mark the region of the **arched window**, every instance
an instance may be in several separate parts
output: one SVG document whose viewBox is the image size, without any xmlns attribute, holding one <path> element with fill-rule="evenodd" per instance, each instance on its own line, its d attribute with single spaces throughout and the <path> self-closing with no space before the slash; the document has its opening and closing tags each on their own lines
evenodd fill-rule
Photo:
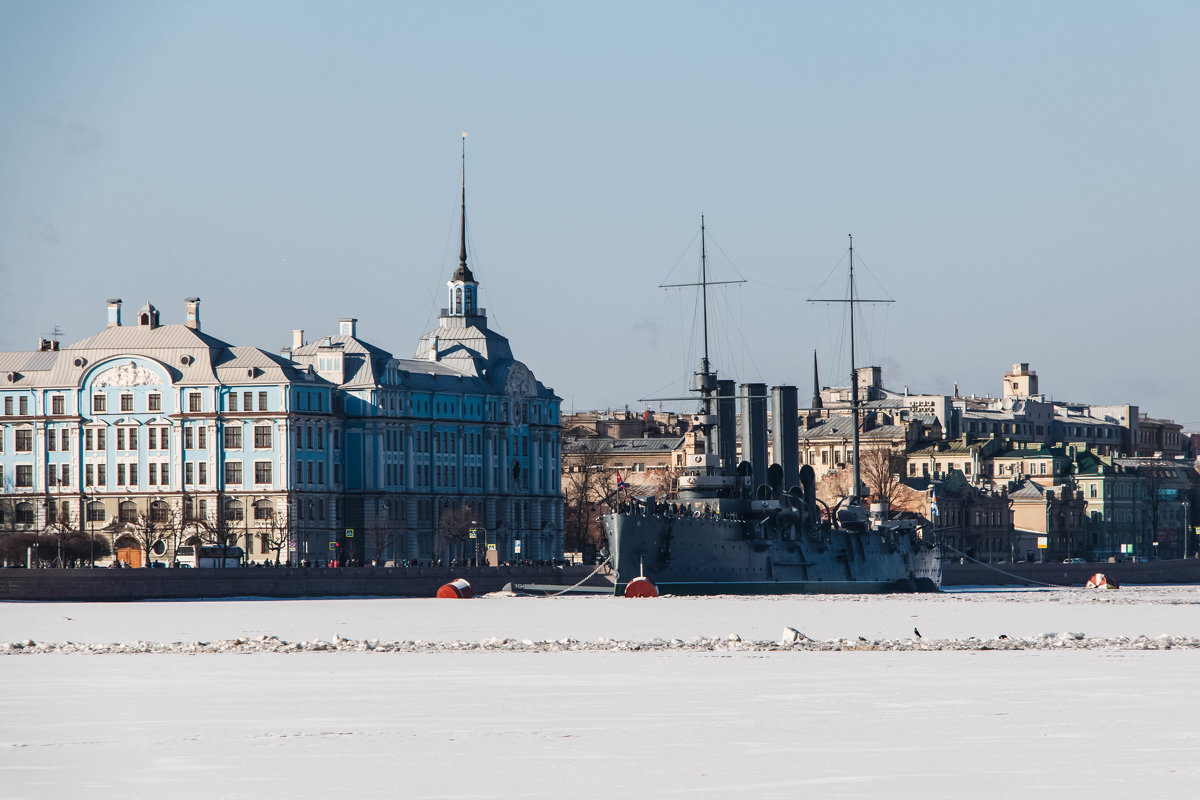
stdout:
<svg viewBox="0 0 1200 800">
<path fill-rule="evenodd" d="M 455 314 L 461 314 L 463 310 L 463 289 L 460 287 L 455 290 Z"/>
<path fill-rule="evenodd" d="M 27 502 L 17 503 L 15 511 L 16 524 L 21 525 L 33 525 L 35 521 L 34 506 Z"/>
<path fill-rule="evenodd" d="M 119 506 L 119 520 L 124 523 L 133 523 L 137 521 L 137 508 L 135 503 L 131 501 L 122 501 Z"/>
<path fill-rule="evenodd" d="M 158 499 L 150 504 L 150 521 L 156 523 L 166 523 L 169 518 L 169 507 L 167 503 Z"/>
<path fill-rule="evenodd" d="M 224 520 L 229 521 L 242 521 L 244 518 L 244 508 L 242 502 L 234 499 L 228 499 L 224 506 Z"/>
<path fill-rule="evenodd" d="M 473 315 L 474 311 L 472 289 L 470 286 L 464 288 L 465 298 L 465 313 Z"/>
<path fill-rule="evenodd" d="M 272 519 L 273 506 L 271 502 L 267 500 L 260 500 L 254 504 L 254 519 L 262 521 Z"/>
<path fill-rule="evenodd" d="M 105 515 L 105 508 L 103 503 L 98 501 L 94 501 L 87 504 L 87 520 L 90 522 L 104 522 L 106 518 Z"/>
</svg>

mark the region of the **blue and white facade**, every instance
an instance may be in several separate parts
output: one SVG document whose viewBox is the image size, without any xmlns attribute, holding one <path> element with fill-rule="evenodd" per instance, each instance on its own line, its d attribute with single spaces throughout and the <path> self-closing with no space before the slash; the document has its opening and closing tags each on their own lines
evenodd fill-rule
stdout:
<svg viewBox="0 0 1200 800">
<path fill-rule="evenodd" d="M 500 560 L 561 558 L 563 522 L 558 448 L 559 398 L 513 358 L 506 339 L 489 329 L 465 260 L 450 284 L 451 307 L 443 311 L 438 328 L 421 339 L 415 359 L 402 360 L 358 337 L 356 320 L 342 319 L 337 334 L 307 344 L 299 330 L 282 354 L 229 344 L 201 331 L 198 298 L 187 298 L 184 324 L 159 324 L 159 311 L 147 303 L 132 325 L 121 324 L 121 300 L 109 300 L 107 328 L 68 347 L 44 340 L 34 352 L 0 353 L 0 535 L 63 528 L 109 537 L 116 550 L 128 555 L 149 528 L 163 532 L 153 558 L 170 562 L 176 545 L 211 540 L 215 531 L 242 546 L 251 561 L 273 561 L 280 534 L 292 544 L 281 552 L 293 562 L 348 557 L 386 562 L 474 557 L 462 538 L 442 524 L 445 514 L 468 517 Z"/>
</svg>

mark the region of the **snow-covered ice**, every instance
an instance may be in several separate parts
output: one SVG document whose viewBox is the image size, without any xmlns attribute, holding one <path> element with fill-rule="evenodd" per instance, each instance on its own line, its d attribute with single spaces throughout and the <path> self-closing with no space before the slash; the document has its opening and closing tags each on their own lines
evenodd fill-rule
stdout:
<svg viewBox="0 0 1200 800">
<path fill-rule="evenodd" d="M 667 796 L 828 797 L 1048 797 L 1089 790 L 1135 797 L 1193 797 L 1200 782 L 1200 688 L 1200 587 L 1136 587 L 1106 592 L 1076 590 L 956 591 L 938 595 L 672 598 L 637 600 L 603 597 L 541 599 L 494 596 L 459 602 L 414 599 L 246 600 L 120 604 L 0 603 L 0 786 L 4 797 L 291 797 L 608 797 L 635 791 Z"/>
</svg>

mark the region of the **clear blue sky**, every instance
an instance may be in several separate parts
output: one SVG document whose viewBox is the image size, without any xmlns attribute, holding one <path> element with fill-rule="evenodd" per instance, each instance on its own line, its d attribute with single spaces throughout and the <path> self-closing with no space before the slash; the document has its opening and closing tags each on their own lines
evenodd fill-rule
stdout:
<svg viewBox="0 0 1200 800">
<path fill-rule="evenodd" d="M 0 350 L 30 349 L 57 324 L 71 342 L 103 327 L 105 298 L 122 297 L 130 311 L 150 299 L 170 322 L 182 322 L 184 296 L 200 295 L 204 329 L 231 342 L 277 350 L 300 327 L 312 337 L 336 332 L 337 317 L 358 316 L 361 335 L 407 358 L 435 320 L 456 258 L 460 131 L 468 131 L 468 207 L 471 259 L 493 325 L 568 408 L 622 407 L 650 394 L 679 394 L 695 361 L 694 294 L 656 286 L 696 278 L 698 217 L 707 215 L 717 278 L 745 277 L 749 283 L 715 291 L 714 363 L 729 377 L 811 387 L 811 352 L 819 350 L 824 384 L 845 383 L 840 309 L 805 301 L 842 292 L 846 235 L 853 232 L 864 292 L 897 300 L 863 314 L 862 361 L 882 362 L 888 386 L 926 392 L 997 393 L 1011 363 L 1030 361 L 1048 395 L 1076 401 L 1131 403 L 1200 431 L 1200 376 L 1195 353 L 1200 165 L 1200 5 L 1193 3 L 784 3 L 0 2 Z"/>
</svg>

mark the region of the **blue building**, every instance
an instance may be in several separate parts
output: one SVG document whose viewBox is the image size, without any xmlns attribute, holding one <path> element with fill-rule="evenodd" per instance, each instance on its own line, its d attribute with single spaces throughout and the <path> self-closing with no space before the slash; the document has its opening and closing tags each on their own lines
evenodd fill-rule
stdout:
<svg viewBox="0 0 1200 800">
<path fill-rule="evenodd" d="M 548 560 L 562 557 L 563 516 L 559 440 L 560 399 L 514 357 L 506 338 L 488 328 L 485 310 L 478 307 L 478 284 L 467 265 L 464 233 L 459 266 L 448 284 L 448 301 L 436 329 L 421 337 L 413 359 L 401 359 L 359 337 L 355 318 L 340 319 L 337 334 L 307 343 L 299 330 L 281 354 L 231 345 L 200 330 L 199 298 L 186 299 L 184 324 L 161 324 L 158 308 L 145 304 L 132 325 L 122 324 L 122 301 L 109 299 L 107 328 L 72 345 L 41 339 L 37 351 L 0 354 L 0 541 L 17 533 L 106 538 L 123 561 L 172 560 L 178 547 L 203 543 L 237 544 L 252 561 L 356 559 L 381 563 L 439 559 Z"/>
</svg>

